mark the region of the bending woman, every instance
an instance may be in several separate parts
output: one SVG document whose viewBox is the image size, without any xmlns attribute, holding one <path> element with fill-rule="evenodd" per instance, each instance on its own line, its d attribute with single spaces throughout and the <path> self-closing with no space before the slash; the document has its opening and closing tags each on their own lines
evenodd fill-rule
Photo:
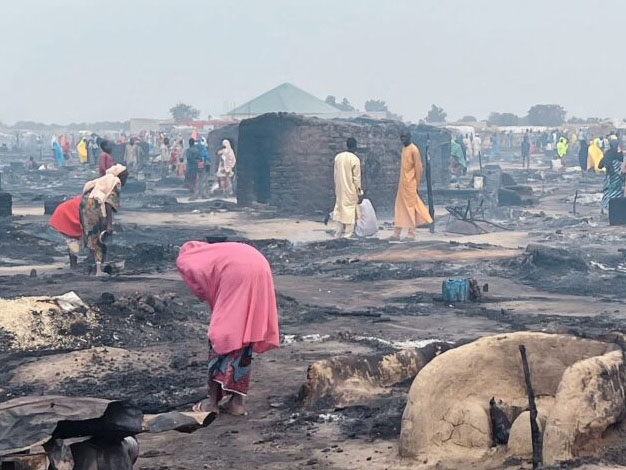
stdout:
<svg viewBox="0 0 626 470">
<path fill-rule="evenodd" d="M 197 297 L 207 302 L 212 312 L 208 333 L 209 344 L 208 373 L 208 398 L 194 405 L 194 411 L 218 412 L 220 401 L 228 394 L 230 398 L 222 410 L 235 415 L 245 415 L 243 398 L 248 393 L 253 353 L 263 353 L 279 345 L 278 318 L 273 280 L 270 265 L 261 253 L 249 245 L 231 242 L 211 244 L 205 242 L 191 241 L 183 245 L 177 260 L 177 266 L 184 282 Z"/>
<path fill-rule="evenodd" d="M 126 169 L 123 165 L 117 164 L 109 168 L 104 176 L 88 182 L 83 189 L 83 194 L 80 204 L 80 220 L 83 232 L 83 243 L 92 252 L 96 266 L 96 276 L 103 276 L 102 265 L 106 255 L 106 248 L 105 240 L 112 231 L 112 222 L 113 212 L 117 212 L 120 206 L 120 192 L 126 181 L 128 174 Z"/>
</svg>

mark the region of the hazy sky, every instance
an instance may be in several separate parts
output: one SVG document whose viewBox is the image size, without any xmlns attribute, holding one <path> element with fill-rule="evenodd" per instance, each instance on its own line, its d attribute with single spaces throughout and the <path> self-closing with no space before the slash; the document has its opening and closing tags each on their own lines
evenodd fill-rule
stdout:
<svg viewBox="0 0 626 470">
<path fill-rule="evenodd" d="M 323 99 L 329 94 L 348 99 L 360 109 L 367 98 L 386 99 L 390 109 L 414 121 L 424 116 L 432 102 L 444 107 L 452 119 L 470 113 L 482 119 L 492 111 L 524 113 L 535 103 L 561 103 L 571 116 L 625 117 L 624 81 L 626 70 L 624 20 L 626 16 L 626 0 L 159 0 L 2 0 L 0 19 L 0 121 L 32 120 L 61 123 L 102 120 L 123 120 L 133 117 L 167 117 L 169 107 L 180 100 L 200 108 L 203 117 L 225 113 L 228 104 L 240 104 L 287 80 Z"/>
</svg>

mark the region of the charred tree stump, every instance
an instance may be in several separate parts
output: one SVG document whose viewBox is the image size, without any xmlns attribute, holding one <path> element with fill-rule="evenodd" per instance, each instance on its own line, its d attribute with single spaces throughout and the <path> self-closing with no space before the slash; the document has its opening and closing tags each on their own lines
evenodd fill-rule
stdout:
<svg viewBox="0 0 626 470">
<path fill-rule="evenodd" d="M 535 400 L 534 392 L 532 387 L 530 371 L 526 354 L 526 350 L 524 345 L 520 345 L 519 348 L 521 356 L 525 381 L 529 402 L 531 437 L 533 456 L 533 470 L 540 469 L 542 466 L 542 439 L 537 422 L 537 410 Z"/>
</svg>

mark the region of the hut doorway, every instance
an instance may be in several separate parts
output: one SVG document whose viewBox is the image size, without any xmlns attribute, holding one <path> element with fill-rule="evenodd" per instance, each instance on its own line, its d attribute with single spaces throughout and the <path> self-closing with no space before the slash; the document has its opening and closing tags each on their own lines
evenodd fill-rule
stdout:
<svg viewBox="0 0 626 470">
<path fill-rule="evenodd" d="M 254 199 L 260 203 L 268 203 L 270 200 L 270 164 L 269 159 L 266 154 L 261 154 L 255 159 L 254 166 L 254 175 L 253 179 L 254 183 L 253 185 L 254 189 Z"/>
</svg>

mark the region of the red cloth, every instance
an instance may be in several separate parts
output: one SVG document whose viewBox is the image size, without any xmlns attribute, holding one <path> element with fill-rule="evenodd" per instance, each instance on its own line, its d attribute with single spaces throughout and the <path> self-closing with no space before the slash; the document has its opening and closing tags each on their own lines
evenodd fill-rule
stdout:
<svg viewBox="0 0 626 470">
<path fill-rule="evenodd" d="M 251 344 L 255 353 L 262 353 L 279 346 L 278 317 L 273 279 L 269 263 L 261 253 L 251 246 L 241 243 L 223 243 L 211 244 L 203 242 L 191 241 L 182 246 L 177 261 L 177 267 L 185 283 L 196 296 L 207 302 L 212 311 L 208 334 L 212 348 L 220 355 L 229 353 Z"/>
<path fill-rule="evenodd" d="M 173 150 L 170 153 L 170 165 L 176 165 L 178 160 L 178 156 L 179 154 L 177 151 Z"/>
<path fill-rule="evenodd" d="M 100 176 L 104 176 L 106 174 L 106 170 L 108 170 L 114 163 L 112 158 L 109 154 L 105 152 L 101 152 L 98 159 L 98 164 Z"/>
<path fill-rule="evenodd" d="M 82 237 L 82 227 L 80 221 L 79 208 L 82 196 L 80 195 L 74 198 L 61 203 L 55 210 L 49 221 L 49 225 L 62 234 L 68 237 L 77 239 Z"/>
</svg>

